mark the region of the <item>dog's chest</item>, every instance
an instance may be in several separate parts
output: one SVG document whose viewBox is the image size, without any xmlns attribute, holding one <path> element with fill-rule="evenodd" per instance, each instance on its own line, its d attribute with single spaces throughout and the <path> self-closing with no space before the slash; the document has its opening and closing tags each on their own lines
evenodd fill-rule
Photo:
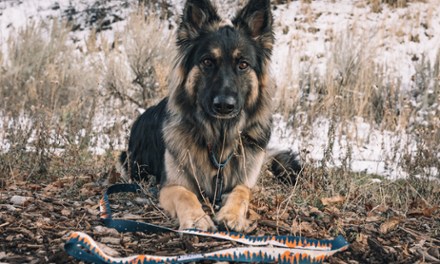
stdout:
<svg viewBox="0 0 440 264">
<path fill-rule="evenodd" d="M 213 202 L 224 194 L 228 193 L 240 182 L 239 175 L 239 169 L 237 157 L 231 153 L 231 157 L 226 162 L 224 161 L 218 164 L 214 163 L 211 159 L 209 166 L 202 166 L 206 169 L 203 175 L 197 175 L 202 177 L 201 181 L 202 183 L 201 190 L 204 195 L 212 202 Z"/>
</svg>

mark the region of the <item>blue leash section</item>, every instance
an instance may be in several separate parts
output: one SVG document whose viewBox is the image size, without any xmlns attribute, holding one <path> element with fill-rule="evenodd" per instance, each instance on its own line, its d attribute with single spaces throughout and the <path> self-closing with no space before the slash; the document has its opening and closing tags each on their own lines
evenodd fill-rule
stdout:
<svg viewBox="0 0 440 264">
<path fill-rule="evenodd" d="M 109 197 L 110 194 L 119 193 L 138 193 L 142 191 L 139 185 L 135 184 L 117 184 L 110 186 L 104 194 L 100 202 L 100 217 L 103 222 L 105 226 L 116 229 L 117 231 L 122 233 L 129 232 L 151 232 L 155 233 L 170 232 L 174 232 L 174 230 L 169 228 L 148 223 L 129 220 L 113 219 L 110 206 Z"/>
<path fill-rule="evenodd" d="M 156 233 L 171 232 L 203 236 L 238 242 L 246 246 L 227 249 L 206 253 L 171 256 L 138 255 L 122 258 L 115 258 L 107 255 L 101 250 L 96 242 L 89 236 L 81 232 L 71 232 L 65 245 L 66 252 L 77 259 L 92 263 L 126 264 L 133 263 L 145 264 L 164 263 L 183 263 L 202 260 L 225 261 L 243 262 L 284 263 L 320 263 L 326 258 L 337 252 L 342 251 L 348 248 L 348 243 L 341 235 L 332 240 L 323 240 L 309 239 L 301 237 L 287 236 L 250 236 L 238 233 L 230 232 L 210 232 L 193 229 L 181 230 L 176 230 L 169 228 L 147 223 L 128 220 L 116 219 L 112 219 L 111 209 L 108 197 L 111 194 L 125 192 L 136 193 L 142 190 L 137 184 L 117 184 L 108 188 L 100 202 L 101 219 L 106 226 L 114 228 L 120 232 L 152 232 Z"/>
</svg>

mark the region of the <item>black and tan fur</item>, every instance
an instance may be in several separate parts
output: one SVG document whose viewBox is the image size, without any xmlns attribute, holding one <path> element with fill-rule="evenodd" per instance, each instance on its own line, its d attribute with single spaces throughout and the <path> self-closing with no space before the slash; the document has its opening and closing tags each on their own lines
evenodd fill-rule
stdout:
<svg viewBox="0 0 440 264">
<path fill-rule="evenodd" d="M 251 195 L 251 188 L 255 186 L 263 165 L 267 160 L 266 149 L 271 133 L 271 104 L 269 66 L 274 40 L 272 28 L 273 23 L 269 0 L 251 0 L 237 15 L 232 21 L 222 20 L 209 0 L 187 0 L 177 34 L 178 55 L 170 84 L 170 95 L 157 105 L 149 109 L 134 123 L 129 141 L 128 156 L 124 153 L 121 157 L 134 179 L 144 179 L 154 174 L 161 185 L 159 197 L 161 206 L 172 216 L 178 218 L 181 228 L 195 227 L 203 230 L 214 228 L 214 224 L 210 217 L 206 215 L 199 200 L 202 196 L 213 200 L 216 192 L 215 183 L 220 171 L 213 165 L 210 157 L 211 151 L 218 161 L 223 161 L 232 155 L 223 170 L 224 177 L 222 206 L 214 219 L 237 231 L 245 230 L 249 224 L 246 216 Z M 270 168 L 280 175 L 285 169 L 297 171 L 299 166 L 291 152 L 280 152 L 277 157 L 282 163 L 274 162 Z"/>
</svg>

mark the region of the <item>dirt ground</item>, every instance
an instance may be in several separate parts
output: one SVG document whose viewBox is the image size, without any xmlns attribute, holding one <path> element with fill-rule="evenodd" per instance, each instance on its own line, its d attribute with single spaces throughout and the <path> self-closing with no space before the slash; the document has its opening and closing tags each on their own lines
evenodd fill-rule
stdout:
<svg viewBox="0 0 440 264">
<path fill-rule="evenodd" d="M 169 255 L 210 251 L 239 245 L 233 243 L 207 238 L 180 236 L 176 234 L 154 234 L 138 233 L 120 234 L 113 229 L 105 228 L 99 219 L 99 211 L 98 202 L 104 190 L 112 183 L 121 181 L 117 172 L 112 172 L 102 176 L 90 175 L 74 177 L 62 177 L 53 181 L 30 183 L 24 180 L 8 179 L 0 181 L 0 263 L 81 263 L 67 255 L 63 248 L 66 234 L 72 231 L 82 231 L 90 235 L 104 247 L 106 252 L 114 256 L 128 256 L 138 254 L 154 254 Z M 339 234 L 343 235 L 350 244 L 349 249 L 328 259 L 328 263 L 440 263 L 440 222 L 439 207 L 427 207 L 415 203 L 410 211 L 402 212 L 383 206 L 351 205 L 343 202 L 345 197 L 338 196 L 322 199 L 320 207 L 314 207 L 308 204 L 293 204 L 289 198 L 288 186 L 276 183 L 269 185 L 262 183 L 256 188 L 249 215 L 255 221 L 249 232 L 254 235 L 289 234 L 319 239 L 332 238 Z M 177 224 L 167 217 L 157 206 L 157 201 L 152 193 L 139 196 L 118 194 L 111 196 L 112 206 L 115 218 L 135 219 L 177 228 Z"/>
</svg>

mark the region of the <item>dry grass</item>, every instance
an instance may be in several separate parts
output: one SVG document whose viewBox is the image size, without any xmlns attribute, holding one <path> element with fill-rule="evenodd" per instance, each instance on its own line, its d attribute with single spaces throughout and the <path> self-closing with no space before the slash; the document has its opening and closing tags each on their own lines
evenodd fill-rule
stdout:
<svg viewBox="0 0 440 264">
<path fill-rule="evenodd" d="M 128 21 L 125 32 L 121 32 L 121 40 L 125 49 L 123 52 L 112 52 L 104 59 L 103 64 L 106 69 L 104 78 L 105 94 L 108 98 L 114 97 L 120 99 L 123 104 L 127 101 L 139 107 L 145 107 L 150 105 L 165 95 L 167 90 L 168 74 L 171 71 L 173 54 L 172 51 L 171 31 L 167 36 L 165 24 L 158 22 L 159 18 L 154 16 L 147 16 L 142 12 L 132 14 Z"/>
<path fill-rule="evenodd" d="M 322 76 L 317 69 L 313 67 L 313 60 L 295 57 L 295 48 L 291 46 L 287 58 L 293 58 L 285 67 L 284 79 L 277 81 L 276 102 L 277 112 L 281 112 L 291 128 L 302 137 L 300 144 L 301 155 L 307 164 L 315 163 L 305 174 L 309 177 L 305 186 L 297 187 L 302 191 L 294 197 L 302 197 L 304 190 L 312 190 L 304 201 L 340 194 L 351 197 L 356 194 L 348 203 L 361 204 L 374 201 L 406 210 L 416 200 L 423 200 L 430 205 L 438 204 L 439 200 L 437 179 L 440 171 L 439 155 L 440 151 L 439 65 L 440 48 L 435 62 L 431 62 L 424 56 L 414 63 L 416 71 L 410 89 L 403 87 L 401 78 L 390 74 L 389 66 L 377 63 L 378 44 L 371 41 L 372 35 L 358 33 L 354 25 L 341 34 L 333 37 L 328 53 L 325 72 Z M 381 139 L 383 144 L 377 151 L 381 152 L 383 159 L 376 162 L 383 162 L 385 167 L 393 167 L 400 168 L 407 179 L 390 181 L 381 177 L 381 183 L 371 183 L 371 178 L 377 176 L 352 172 L 354 156 L 353 149 Z M 327 140 L 323 152 L 322 161 L 310 160 L 309 144 L 313 145 L 321 133 L 316 131 L 317 121 L 323 117 L 328 121 Z M 368 132 L 356 127 L 359 120 L 370 125 Z M 389 139 L 377 137 L 378 130 L 385 135 L 393 135 Z M 335 156 L 334 150 L 336 145 L 341 148 L 339 155 Z"/>
<path fill-rule="evenodd" d="M 387 5 L 390 7 L 395 8 L 403 8 L 407 7 L 409 3 L 414 2 L 427 2 L 424 0 L 369 0 L 367 1 L 371 8 L 371 11 L 375 13 L 381 12 L 383 10 L 382 5 L 386 4 Z"/>
<path fill-rule="evenodd" d="M 60 109 L 69 104 L 81 95 L 87 96 L 93 86 L 88 77 L 88 73 L 84 68 L 85 61 L 81 58 L 76 57 L 73 48 L 66 43 L 68 34 L 68 28 L 63 24 L 55 22 L 52 24 L 31 24 L 18 32 L 8 40 L 8 48 L 9 52 L 4 63 L 4 71 L 0 78 L 2 86 L 0 91 L 2 98 L 6 99 L 2 106 L 4 110 L 17 113 L 22 110 L 29 111 L 33 107 L 43 107 L 52 112 L 56 112 Z"/>
<path fill-rule="evenodd" d="M 4 100 L 2 106 L 3 129 L 7 140 L 11 146 L 10 151 L 2 154 L 2 173 L 20 174 L 21 169 L 30 176 L 38 177 L 46 175 L 50 167 L 50 161 L 57 149 L 73 145 L 83 148 L 87 147 L 94 111 L 96 92 L 93 88 L 97 86 L 97 74 L 86 67 L 85 57 L 77 56 L 72 46 L 67 45 L 68 29 L 64 24 L 56 23 L 50 24 L 32 24 L 12 35 L 8 42 L 9 51 L 4 62 L 3 73 L 0 77 L 0 94 Z M 29 151 L 33 151 L 37 155 L 30 155 Z M 63 144 L 65 142 L 74 144 Z"/>
<path fill-rule="evenodd" d="M 30 180 L 45 178 L 49 176 L 60 176 L 60 172 L 65 173 L 98 169 L 94 165 L 96 160 L 111 159 L 107 164 L 110 169 L 114 164 L 113 156 L 116 145 L 121 145 L 131 121 L 124 121 L 127 116 L 120 113 L 131 113 L 129 120 L 136 116 L 136 107 L 145 107 L 152 104 L 166 93 L 167 74 L 172 65 L 163 61 L 170 62 L 169 39 L 161 28 L 157 28 L 159 18 L 135 13 L 130 17 L 125 31 L 117 33 L 114 43 L 109 42 L 104 35 L 91 31 L 84 45 L 77 45 L 70 42 L 69 34 L 70 30 L 66 24 L 57 22 L 50 24 L 31 24 L 12 35 L 7 44 L 9 52 L 0 56 L 2 64 L 2 73 L 0 77 L 0 95 L 3 99 L 0 107 L 2 139 L 5 144 L 1 153 L 0 172 L 1 178 L 20 176 Z M 93 150 L 105 143 L 104 156 L 95 156 Z M 102 123 L 102 117 L 116 117 Z"/>
</svg>

